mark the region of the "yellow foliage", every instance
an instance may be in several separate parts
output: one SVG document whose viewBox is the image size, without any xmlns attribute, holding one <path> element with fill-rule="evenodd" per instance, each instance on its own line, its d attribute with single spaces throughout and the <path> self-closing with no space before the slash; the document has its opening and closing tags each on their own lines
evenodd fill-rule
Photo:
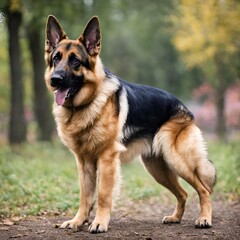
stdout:
<svg viewBox="0 0 240 240">
<path fill-rule="evenodd" d="M 207 61 L 213 59 L 215 55 L 220 53 L 233 54 L 239 51 L 240 43 L 240 2 L 235 0 L 181 0 L 178 4 L 177 8 L 178 10 L 178 14 L 172 17 L 172 21 L 175 27 L 175 35 L 173 42 L 175 46 L 183 55 L 183 57 L 189 67 L 192 67 L 197 65 L 201 65 Z"/>
<path fill-rule="evenodd" d="M 10 7 L 10 11 L 13 12 L 20 12 L 21 8 L 21 0 L 10 0 L 10 5 L 9 3 Z"/>
</svg>

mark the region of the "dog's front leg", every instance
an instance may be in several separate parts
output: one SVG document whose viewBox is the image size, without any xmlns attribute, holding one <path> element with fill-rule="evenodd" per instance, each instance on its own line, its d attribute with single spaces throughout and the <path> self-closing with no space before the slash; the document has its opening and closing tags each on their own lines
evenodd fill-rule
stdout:
<svg viewBox="0 0 240 240">
<path fill-rule="evenodd" d="M 84 159 L 84 160 L 79 157 L 77 157 L 77 163 L 79 176 L 80 184 L 80 206 L 78 211 L 74 218 L 70 220 L 63 222 L 63 224 L 59 227 L 62 228 L 74 228 L 76 229 L 83 225 L 86 222 L 88 222 L 89 215 L 91 210 L 92 210 L 93 204 L 93 200 L 96 187 L 96 162 L 93 161 L 89 159 Z"/>
<path fill-rule="evenodd" d="M 98 163 L 98 190 L 98 197 L 96 217 L 92 223 L 89 227 L 89 231 L 92 233 L 99 233 L 108 231 L 108 227 L 110 220 L 110 213 L 111 213 L 113 193 L 115 185 L 118 179 L 119 163 L 119 154 L 115 152 L 108 150 L 99 158 Z"/>
</svg>

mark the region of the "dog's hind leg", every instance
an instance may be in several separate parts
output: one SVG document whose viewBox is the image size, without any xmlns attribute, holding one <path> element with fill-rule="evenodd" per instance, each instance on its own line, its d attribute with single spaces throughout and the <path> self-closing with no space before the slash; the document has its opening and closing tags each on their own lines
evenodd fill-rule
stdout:
<svg viewBox="0 0 240 240">
<path fill-rule="evenodd" d="M 160 150 L 169 167 L 172 169 L 181 177 L 194 187 L 199 195 L 201 211 L 200 216 L 195 222 L 195 226 L 201 228 L 207 228 L 212 226 L 212 209 L 210 196 L 216 179 L 216 172 L 211 162 L 207 158 L 207 154 L 202 136 L 200 130 L 194 125 L 192 121 L 183 116 L 176 116 L 176 118 L 171 119 L 161 127 L 159 131 L 155 136 L 153 143 L 153 147 L 156 155 Z"/>
<path fill-rule="evenodd" d="M 176 175 L 167 165 L 163 158 L 161 157 L 155 158 L 157 157 L 150 157 L 142 156 L 142 160 L 146 168 L 156 181 L 161 184 L 172 192 L 175 196 L 177 200 L 177 205 L 172 215 L 168 216 L 166 216 L 162 219 L 163 223 L 180 223 L 182 216 L 184 212 L 187 195 L 186 191 L 181 187 L 178 181 L 178 179 Z"/>
</svg>

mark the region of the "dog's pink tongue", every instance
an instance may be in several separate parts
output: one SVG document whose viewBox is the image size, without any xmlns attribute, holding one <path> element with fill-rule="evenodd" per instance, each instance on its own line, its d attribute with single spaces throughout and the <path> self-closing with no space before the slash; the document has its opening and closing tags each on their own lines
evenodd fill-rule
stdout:
<svg viewBox="0 0 240 240">
<path fill-rule="evenodd" d="M 63 105 L 65 101 L 66 96 L 69 90 L 70 89 L 59 89 L 55 91 L 55 100 L 58 105 Z"/>
</svg>

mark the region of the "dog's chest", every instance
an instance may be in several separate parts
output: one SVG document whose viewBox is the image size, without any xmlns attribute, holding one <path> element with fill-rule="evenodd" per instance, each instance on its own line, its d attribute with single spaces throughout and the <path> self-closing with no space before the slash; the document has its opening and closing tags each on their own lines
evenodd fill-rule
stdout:
<svg viewBox="0 0 240 240">
<path fill-rule="evenodd" d="M 62 118 L 56 117 L 58 133 L 60 137 L 64 144 L 70 148 L 75 153 L 80 155 L 87 154 L 98 155 L 105 148 L 107 148 L 115 141 L 117 133 L 117 118 L 108 112 L 107 109 L 103 109 L 102 114 L 99 116 L 86 126 L 83 126 L 83 117 L 80 113 L 76 113 L 76 115 L 72 117 L 71 121 L 64 122 Z"/>
<path fill-rule="evenodd" d="M 106 139 L 104 138 L 104 134 L 101 134 L 101 129 L 96 129 L 93 127 L 87 127 L 89 128 L 83 130 L 77 131 L 73 131 L 66 129 L 61 129 L 60 132 L 60 136 L 63 142 L 72 150 L 76 153 L 84 154 L 91 153 L 93 154 L 97 152 L 104 143 L 105 143 Z"/>
</svg>

